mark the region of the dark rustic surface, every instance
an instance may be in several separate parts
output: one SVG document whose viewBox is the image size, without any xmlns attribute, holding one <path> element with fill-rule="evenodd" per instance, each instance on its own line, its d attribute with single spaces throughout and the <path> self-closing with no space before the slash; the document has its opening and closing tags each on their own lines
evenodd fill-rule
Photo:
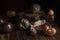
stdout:
<svg viewBox="0 0 60 40">
<path fill-rule="evenodd" d="M 49 36 L 43 35 L 45 34 L 40 33 L 36 35 L 30 35 L 27 31 L 23 31 L 15 30 L 7 34 L 0 34 L 0 40 L 60 40 L 60 32 L 59 28 L 56 27 L 57 31 L 57 34 L 56 35 L 51 37 Z"/>
</svg>

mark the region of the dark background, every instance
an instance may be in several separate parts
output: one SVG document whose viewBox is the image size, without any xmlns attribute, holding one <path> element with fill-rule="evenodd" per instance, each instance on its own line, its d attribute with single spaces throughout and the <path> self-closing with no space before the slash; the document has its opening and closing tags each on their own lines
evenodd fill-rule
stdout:
<svg viewBox="0 0 60 40">
<path fill-rule="evenodd" d="M 60 5 L 59 7 L 60 3 L 59 5 L 60 1 L 58 0 L 0 0 L 0 13 L 4 14 L 8 11 L 6 10 L 15 10 L 17 12 L 23 11 L 29 8 L 32 4 L 37 3 L 41 5 L 41 9 L 43 12 L 44 10 L 46 14 L 49 9 L 53 9 L 55 12 L 55 22 L 56 20 L 59 24 L 60 20 Z"/>
</svg>

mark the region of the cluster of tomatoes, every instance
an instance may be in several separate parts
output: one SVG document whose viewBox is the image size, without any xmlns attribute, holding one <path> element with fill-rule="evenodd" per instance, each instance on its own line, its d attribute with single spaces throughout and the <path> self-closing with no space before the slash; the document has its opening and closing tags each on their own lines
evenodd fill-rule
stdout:
<svg viewBox="0 0 60 40">
<path fill-rule="evenodd" d="M 0 18 L 0 33 L 4 33 L 11 32 L 13 28 L 13 24 L 12 23 L 7 21 L 2 18 Z"/>
<path fill-rule="evenodd" d="M 5 16 L 1 15 L 0 18 L 0 33 L 8 33 L 12 31 L 13 31 L 14 26 L 13 23 L 10 18 L 14 17 L 16 15 L 15 11 L 8 11 Z"/>
<path fill-rule="evenodd" d="M 41 30 L 43 34 L 50 36 L 54 36 L 57 32 L 56 28 L 52 27 L 53 26 L 49 23 L 45 23 L 41 28 L 43 30 Z M 53 10 L 49 10 L 48 12 L 48 16 L 50 16 L 52 18 L 53 15 L 54 17 L 54 11 Z M 40 28 L 35 28 L 38 30 Z M 49 19 L 50 18 L 48 18 L 48 19 Z M 50 22 L 51 22 L 51 21 L 50 20 Z"/>
<path fill-rule="evenodd" d="M 19 17 L 16 13 L 15 11 L 11 11 L 11 10 L 7 12 L 5 16 L 0 16 L 0 33 L 9 33 L 13 31 L 14 30 L 27 30 L 25 29 L 29 28 L 30 24 L 28 20 L 23 18 L 21 20 Z"/>
<path fill-rule="evenodd" d="M 50 36 L 54 36 L 56 34 L 57 30 L 48 24 L 44 24 L 41 28 L 42 28 L 42 32 L 47 35 Z"/>
<path fill-rule="evenodd" d="M 16 12 L 14 11 L 8 11 L 7 14 L 8 19 L 7 20 L 5 18 L 1 17 L 0 18 L 0 33 L 8 33 L 12 31 L 13 31 L 14 27 L 14 26 L 13 22 L 14 21 L 15 22 L 14 20 L 12 19 L 13 20 L 12 22 L 10 21 L 11 19 L 9 19 L 9 18 L 13 18 L 16 17 Z M 51 28 L 48 24 L 44 24 L 41 28 L 43 30 L 41 31 L 45 33 L 44 34 L 51 36 L 55 35 L 56 33 L 56 29 L 52 27 Z M 26 27 L 24 28 L 26 28 L 31 25 L 28 24 L 30 24 L 29 21 L 22 19 L 24 20 L 22 20 L 24 24 Z M 20 26 L 22 26 L 21 24 Z M 51 15 L 52 15 L 52 14 L 51 13 Z M 16 20 L 17 20 L 17 19 L 16 18 Z M 18 22 L 19 22 L 19 21 L 18 20 Z"/>
</svg>

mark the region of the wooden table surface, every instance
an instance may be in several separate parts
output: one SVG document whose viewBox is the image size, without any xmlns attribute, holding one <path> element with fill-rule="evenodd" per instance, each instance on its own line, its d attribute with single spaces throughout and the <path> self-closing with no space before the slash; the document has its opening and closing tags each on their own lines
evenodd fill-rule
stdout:
<svg viewBox="0 0 60 40">
<path fill-rule="evenodd" d="M 57 30 L 57 34 L 56 35 L 51 37 L 41 34 L 41 33 L 34 36 L 35 35 L 29 35 L 27 31 L 21 31 L 15 30 L 10 33 L 6 34 L 0 34 L 0 40 L 60 40 L 60 32 L 58 28 L 56 28 Z"/>
</svg>

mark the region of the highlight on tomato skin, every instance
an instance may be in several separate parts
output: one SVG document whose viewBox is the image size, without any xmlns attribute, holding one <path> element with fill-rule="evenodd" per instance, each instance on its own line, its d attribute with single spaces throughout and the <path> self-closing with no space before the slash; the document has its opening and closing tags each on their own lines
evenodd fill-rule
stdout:
<svg viewBox="0 0 60 40">
<path fill-rule="evenodd" d="M 10 22 L 6 22 L 4 25 L 4 32 L 6 33 L 14 31 L 13 30 L 13 24 Z"/>
<path fill-rule="evenodd" d="M 4 24 L 5 22 L 6 21 L 2 18 L 0 18 L 0 24 Z"/>
<path fill-rule="evenodd" d="M 49 25 L 45 24 L 42 26 L 42 31 L 44 31 L 44 32 L 48 30 L 49 29 Z"/>
</svg>

